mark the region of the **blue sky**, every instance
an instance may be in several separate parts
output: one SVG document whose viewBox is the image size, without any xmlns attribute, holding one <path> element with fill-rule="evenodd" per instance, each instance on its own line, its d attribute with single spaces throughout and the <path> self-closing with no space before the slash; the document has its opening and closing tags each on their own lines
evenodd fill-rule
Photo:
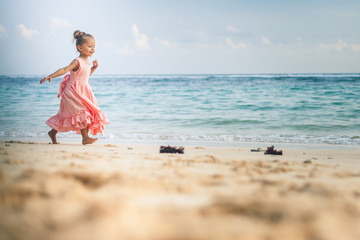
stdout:
<svg viewBox="0 0 360 240">
<path fill-rule="evenodd" d="M 96 38 L 96 52 L 92 58 L 99 60 L 98 74 L 168 74 L 257 73 L 315 73 L 360 72 L 360 1 L 350 0 L 335 1 L 331 0 L 274 1 L 256 0 L 248 1 L 236 0 L 184 0 L 180 1 L 166 0 L 151 1 L 139 0 L 94 0 L 82 1 L 71 0 L 39 1 L 0 0 L 0 74 L 31 74 L 47 75 L 68 64 L 78 55 L 72 40 L 72 34 L 77 29 L 90 33 Z"/>
</svg>

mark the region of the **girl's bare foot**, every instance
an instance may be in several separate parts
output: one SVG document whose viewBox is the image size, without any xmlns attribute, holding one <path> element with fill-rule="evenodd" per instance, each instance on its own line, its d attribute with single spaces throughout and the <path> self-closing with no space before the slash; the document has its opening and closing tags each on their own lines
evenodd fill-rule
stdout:
<svg viewBox="0 0 360 240">
<path fill-rule="evenodd" d="M 51 139 L 53 144 L 59 144 L 59 141 L 58 143 L 56 137 L 57 131 L 53 129 L 49 131 L 48 134 Z"/>
<path fill-rule="evenodd" d="M 98 138 L 92 138 L 88 137 L 88 138 L 83 139 L 82 143 L 83 145 L 92 144 L 98 140 Z"/>
</svg>

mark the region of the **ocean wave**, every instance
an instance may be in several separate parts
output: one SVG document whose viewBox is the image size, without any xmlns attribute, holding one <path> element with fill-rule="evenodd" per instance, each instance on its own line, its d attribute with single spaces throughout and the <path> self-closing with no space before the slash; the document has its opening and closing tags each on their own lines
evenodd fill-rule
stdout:
<svg viewBox="0 0 360 240">
<path fill-rule="evenodd" d="M 91 76 L 91 79 L 114 80 L 114 79 L 127 80 L 127 79 L 132 80 L 194 80 L 198 79 L 202 80 L 231 79 L 278 79 L 291 78 L 295 79 L 297 78 L 313 80 L 319 79 L 338 78 L 360 78 L 360 73 L 310 73 L 306 74 L 300 73 L 282 73 L 278 74 L 274 73 L 275 74 L 132 74 L 119 74 L 109 75 L 95 74 Z M 41 79 L 44 75 L 0 75 L 0 80 L 8 79 L 15 80 L 25 79 L 29 80 L 35 80 Z M 62 79 L 60 77 L 55 79 Z"/>
<path fill-rule="evenodd" d="M 111 123 L 106 129 L 104 139 L 163 139 L 230 142 L 252 142 L 267 141 L 303 143 L 360 144 L 358 134 L 360 127 L 359 123 L 360 103 L 360 74 L 234 74 L 162 75 L 96 75 L 90 83 L 102 111 L 108 115 Z M 55 79 L 51 84 L 39 85 L 40 76 L 16 77 L 0 75 L 0 137 L 11 137 L 48 138 L 45 122 L 47 118 L 58 111 L 60 99 L 56 98 L 60 78 Z M 82 137 L 71 133 L 60 133 L 67 138 L 77 138 Z"/>
<path fill-rule="evenodd" d="M 106 133 L 100 137 L 102 139 L 130 141 L 135 140 L 155 141 L 159 140 L 178 141 L 183 141 L 185 145 L 187 141 L 206 142 L 237 143 L 235 142 L 242 143 L 240 142 L 249 143 L 255 142 L 278 143 L 314 144 L 346 145 L 360 145 L 360 135 L 330 135 L 326 136 L 312 135 L 286 134 L 270 134 L 248 135 L 214 134 L 205 135 L 201 134 L 166 134 L 144 133 L 124 133 L 118 134 L 110 133 Z M 35 140 L 41 138 L 41 139 L 48 138 L 46 132 L 37 133 L 33 132 L 12 132 L 0 131 L 0 139 L 17 138 L 29 138 Z M 59 133 L 58 137 L 68 139 L 80 139 L 81 136 L 72 132 L 68 132 L 66 133 Z"/>
</svg>

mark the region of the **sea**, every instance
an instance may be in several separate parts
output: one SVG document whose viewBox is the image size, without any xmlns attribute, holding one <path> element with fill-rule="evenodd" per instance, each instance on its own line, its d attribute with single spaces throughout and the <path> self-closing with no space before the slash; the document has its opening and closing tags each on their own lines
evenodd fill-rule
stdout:
<svg viewBox="0 0 360 240">
<path fill-rule="evenodd" d="M 97 136 L 105 142 L 131 142 L 138 141 L 146 143 L 159 142 L 163 144 L 195 144 L 231 146 L 250 143 L 283 144 L 310 144 L 356 146 L 360 146 L 360 73 L 352 74 L 215 74 L 161 75 L 91 75 L 89 82 L 101 109 L 108 117 L 111 123 L 105 127 L 104 135 Z M 42 76 L 12 76 L 1 75 L 0 80 L 0 140 L 25 139 L 31 141 L 49 140 L 47 134 L 50 129 L 45 123 L 47 119 L 58 112 L 60 100 L 57 96 L 61 78 L 53 79 L 52 83 L 38 84 Z M 80 141 L 81 137 L 73 132 L 58 133 L 59 141 Z"/>
</svg>

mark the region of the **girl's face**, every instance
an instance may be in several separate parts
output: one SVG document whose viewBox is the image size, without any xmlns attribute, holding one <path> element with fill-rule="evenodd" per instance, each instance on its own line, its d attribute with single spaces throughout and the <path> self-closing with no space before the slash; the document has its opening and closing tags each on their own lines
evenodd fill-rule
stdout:
<svg viewBox="0 0 360 240">
<path fill-rule="evenodd" d="M 88 37 L 85 42 L 81 45 L 78 45 L 78 50 L 82 56 L 91 57 L 95 51 L 95 42 L 94 38 L 90 37 Z"/>
</svg>

